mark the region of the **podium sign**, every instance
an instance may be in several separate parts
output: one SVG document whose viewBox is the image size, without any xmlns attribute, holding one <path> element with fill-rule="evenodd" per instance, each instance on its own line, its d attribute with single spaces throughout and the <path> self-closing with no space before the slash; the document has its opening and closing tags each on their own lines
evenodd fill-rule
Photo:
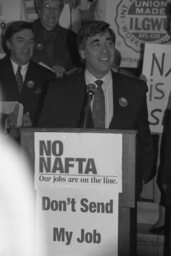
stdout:
<svg viewBox="0 0 171 256">
<path fill-rule="evenodd" d="M 35 185 L 36 191 L 37 237 L 38 255 L 45 256 L 49 255 L 54 256 L 57 254 L 65 256 L 70 255 L 70 256 L 85 255 L 93 256 L 100 255 L 113 256 L 118 255 L 118 195 L 122 190 L 122 134 L 98 133 L 42 132 L 35 132 L 34 137 L 35 165 Z"/>
<path fill-rule="evenodd" d="M 35 187 L 51 187 L 49 186 L 57 187 L 66 185 L 72 187 L 93 187 L 101 188 L 103 187 L 115 189 L 120 193 L 122 190 L 122 183 L 121 179 L 122 175 L 121 169 L 122 157 L 122 134 L 88 133 L 57 133 L 53 132 L 49 133 L 35 133 L 35 154 L 36 158 L 35 165 Z"/>
<path fill-rule="evenodd" d="M 47 189 L 39 191 L 37 195 L 37 211 L 36 209 L 37 217 L 37 237 L 36 239 L 38 256 L 47 256 L 49 255 L 54 256 L 59 255 L 66 256 L 76 256 L 80 255 L 87 256 L 96 256 L 100 255 L 113 256 L 118 256 L 118 195 L 116 195 L 110 191 L 108 191 L 97 189 L 78 189 L 61 188 L 57 189 Z"/>
</svg>

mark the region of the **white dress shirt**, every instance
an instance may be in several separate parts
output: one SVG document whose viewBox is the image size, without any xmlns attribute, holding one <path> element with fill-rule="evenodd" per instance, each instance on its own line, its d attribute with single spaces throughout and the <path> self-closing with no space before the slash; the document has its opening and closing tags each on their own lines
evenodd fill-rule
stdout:
<svg viewBox="0 0 171 256">
<path fill-rule="evenodd" d="M 29 63 L 28 63 L 24 65 L 19 65 L 17 64 L 11 59 L 12 66 L 14 71 L 15 76 L 16 75 L 18 68 L 18 66 L 21 66 L 21 74 L 23 78 L 23 82 L 25 79 L 26 74 L 28 67 Z"/>
</svg>

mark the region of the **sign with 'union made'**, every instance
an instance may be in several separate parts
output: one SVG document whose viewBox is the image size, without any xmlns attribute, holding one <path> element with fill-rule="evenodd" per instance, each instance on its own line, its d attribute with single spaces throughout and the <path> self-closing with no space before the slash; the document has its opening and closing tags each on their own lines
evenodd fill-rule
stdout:
<svg viewBox="0 0 171 256">
<path fill-rule="evenodd" d="M 107 0 L 106 3 L 106 20 L 110 23 L 116 34 L 116 46 L 122 55 L 122 61 L 121 65 L 127 67 L 137 67 L 141 60 L 141 55 L 143 52 L 145 43 L 149 43 L 166 44 L 170 43 L 170 37 L 167 33 L 166 29 L 167 25 L 167 18 L 166 13 L 168 1 L 166 0 Z"/>
</svg>

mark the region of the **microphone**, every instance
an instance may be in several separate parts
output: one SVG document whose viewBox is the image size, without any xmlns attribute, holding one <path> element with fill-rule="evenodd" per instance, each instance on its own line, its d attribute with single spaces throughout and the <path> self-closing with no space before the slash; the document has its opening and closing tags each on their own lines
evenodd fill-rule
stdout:
<svg viewBox="0 0 171 256">
<path fill-rule="evenodd" d="M 88 98 L 91 98 L 91 100 L 94 95 L 97 89 L 96 88 L 95 84 L 88 84 L 87 87 L 87 92 Z"/>
<path fill-rule="evenodd" d="M 84 113 L 83 128 L 86 128 L 88 116 L 88 113 L 90 109 L 90 104 L 93 97 L 97 89 L 96 88 L 95 84 L 88 84 L 87 87 L 87 95 L 85 104 Z"/>
</svg>

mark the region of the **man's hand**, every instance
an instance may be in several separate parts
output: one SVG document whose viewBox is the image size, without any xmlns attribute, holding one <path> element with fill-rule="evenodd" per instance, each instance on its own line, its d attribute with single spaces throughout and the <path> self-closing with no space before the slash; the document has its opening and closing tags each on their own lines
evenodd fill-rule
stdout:
<svg viewBox="0 0 171 256">
<path fill-rule="evenodd" d="M 7 128 L 16 128 L 17 124 L 17 118 L 19 109 L 19 105 L 16 105 L 16 106 L 13 112 L 12 112 L 8 115 L 7 122 Z"/>
<path fill-rule="evenodd" d="M 22 126 L 25 127 L 32 127 L 32 123 L 29 112 L 25 112 L 27 113 L 24 113 L 22 122 Z"/>
<path fill-rule="evenodd" d="M 56 76 L 56 78 L 62 78 L 65 74 L 66 70 L 63 66 L 57 65 L 53 67 L 53 71 L 55 72 Z"/>
<path fill-rule="evenodd" d="M 76 67 L 66 71 L 66 69 L 62 66 L 54 66 L 53 69 L 54 73 L 55 71 L 56 77 L 57 78 L 63 78 L 65 76 L 71 75 L 72 74 L 79 70 L 79 69 L 81 69 Z"/>
</svg>

